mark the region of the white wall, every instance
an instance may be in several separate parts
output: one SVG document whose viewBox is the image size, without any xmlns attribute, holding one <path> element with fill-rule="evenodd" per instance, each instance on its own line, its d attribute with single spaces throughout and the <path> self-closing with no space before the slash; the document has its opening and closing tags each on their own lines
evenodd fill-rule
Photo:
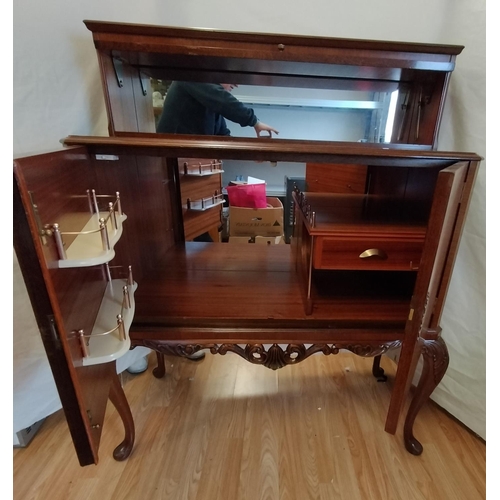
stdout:
<svg viewBox="0 0 500 500">
<path fill-rule="evenodd" d="M 242 3 L 226 0 L 161 0 L 143 0 L 139 2 L 121 2 L 117 0 L 47 0 L 40 2 L 29 0 L 16 0 L 14 7 L 14 104 L 13 142 L 15 155 L 60 148 L 60 139 L 70 134 L 107 134 L 106 119 L 96 59 L 91 37 L 81 20 L 88 19 L 232 30 L 455 44 L 467 46 L 458 59 L 457 68 L 453 75 L 440 140 L 440 148 L 485 153 L 485 0 L 381 0 L 377 2 L 328 0 L 314 0 L 290 4 L 290 0 L 258 0 Z M 435 393 L 436 400 L 479 434 L 485 436 L 485 166 L 483 163 L 475 190 L 443 319 L 443 336 L 451 348 L 451 365 L 444 381 Z"/>
</svg>

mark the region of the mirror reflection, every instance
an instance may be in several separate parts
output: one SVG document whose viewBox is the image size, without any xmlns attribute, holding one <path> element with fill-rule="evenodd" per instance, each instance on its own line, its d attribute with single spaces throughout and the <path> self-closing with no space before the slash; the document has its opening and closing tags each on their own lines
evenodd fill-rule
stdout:
<svg viewBox="0 0 500 500">
<path fill-rule="evenodd" d="M 250 85 L 227 85 L 225 91 L 231 93 L 245 108 L 249 108 L 262 124 L 269 126 L 258 132 L 263 136 L 276 135 L 273 130 L 279 131 L 278 138 L 289 139 L 380 143 L 389 143 L 393 134 L 394 120 L 399 91 L 396 84 L 382 91 L 360 90 L 313 89 L 282 87 L 270 87 Z M 173 133 L 173 128 L 164 129 L 165 124 L 171 125 L 175 118 L 162 117 L 163 108 L 168 91 L 172 89 L 169 97 L 172 102 L 174 91 L 176 107 L 180 109 L 189 110 L 189 103 L 183 101 L 182 93 L 170 81 L 151 79 L 156 128 L 162 119 L 161 132 Z M 248 122 L 244 122 L 246 126 L 231 120 L 227 116 L 223 124 L 208 125 L 209 130 L 216 130 L 209 135 L 230 135 L 234 137 L 256 137 L 256 130 Z M 187 128 L 175 128 L 175 133 L 208 134 L 206 126 L 193 123 L 199 113 L 190 110 L 192 117 Z M 217 86 L 213 84 L 186 82 L 187 87 L 201 89 L 205 86 Z M 200 100 L 213 98 L 209 93 L 202 90 L 199 96 Z M 235 119 L 246 120 L 245 115 L 242 119 L 236 112 Z M 221 105 L 220 101 L 213 106 Z"/>
</svg>

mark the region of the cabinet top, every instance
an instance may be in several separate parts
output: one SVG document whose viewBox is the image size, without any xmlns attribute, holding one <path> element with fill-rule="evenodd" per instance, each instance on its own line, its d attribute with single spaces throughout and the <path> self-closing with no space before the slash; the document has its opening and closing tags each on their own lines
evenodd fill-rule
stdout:
<svg viewBox="0 0 500 500">
<path fill-rule="evenodd" d="M 481 157 L 474 153 L 443 152 L 402 145 L 374 144 L 319 141 L 308 141 L 281 139 L 218 137 L 214 136 L 191 136 L 145 133 L 122 133 L 118 136 L 111 137 L 97 136 L 68 136 L 62 142 L 67 146 L 85 146 L 91 154 L 135 155 L 171 157 L 209 158 L 262 161 L 289 161 L 331 163 L 343 163 L 414 167 L 445 166 L 461 161 L 481 161 Z"/>
<path fill-rule="evenodd" d="M 372 40 L 286 34 L 231 31 L 206 28 L 186 28 L 128 23 L 88 20 L 83 20 L 86 27 L 94 34 L 102 33 L 128 35 L 133 36 L 141 35 L 159 37 L 181 37 L 185 39 L 215 39 L 233 42 L 247 42 L 300 45 L 312 47 L 371 50 L 393 51 L 457 55 L 461 53 L 464 47 L 460 45 L 434 44 L 380 40 Z"/>
<path fill-rule="evenodd" d="M 418 78 L 413 72 L 453 72 L 456 56 L 463 50 L 463 46 L 321 37 L 296 35 L 235 32 L 209 29 L 169 27 L 85 20 L 85 24 L 92 33 L 95 47 L 98 51 L 109 52 L 154 78 L 163 79 L 179 79 L 179 71 L 194 70 L 198 75 L 202 72 L 265 75 L 268 82 L 271 76 L 326 78 L 390 81 L 412 81 Z M 165 71 L 173 68 L 178 72 L 175 77 Z"/>
</svg>

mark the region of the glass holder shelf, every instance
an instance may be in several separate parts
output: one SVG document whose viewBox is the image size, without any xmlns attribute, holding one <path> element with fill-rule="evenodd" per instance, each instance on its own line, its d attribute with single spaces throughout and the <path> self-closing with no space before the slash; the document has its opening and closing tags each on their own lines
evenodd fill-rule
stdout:
<svg viewBox="0 0 500 500">
<path fill-rule="evenodd" d="M 122 223 L 128 218 L 124 213 L 116 218 L 118 223 L 116 228 L 111 227 L 111 223 L 109 219 L 105 224 L 105 228 L 100 224 L 99 215 L 94 214 L 90 219 L 81 232 L 79 232 L 74 240 L 65 251 L 65 258 L 58 261 L 58 268 L 66 268 L 85 267 L 103 264 L 112 260 L 115 256 L 114 247 L 119 240 L 122 234 Z M 71 233 L 65 232 L 61 232 L 62 235 Z M 103 236 L 105 231 L 108 236 Z M 107 243 L 102 243 L 104 239 Z"/>
<path fill-rule="evenodd" d="M 79 338 L 83 354 L 83 365 L 86 366 L 110 362 L 121 357 L 130 349 L 131 343 L 129 335 L 129 330 L 133 320 L 135 309 L 134 293 L 137 288 L 137 282 L 129 285 L 126 279 L 112 279 L 107 286 L 91 334 L 87 334 L 82 330 L 76 332 Z"/>
<path fill-rule="evenodd" d="M 107 263 L 115 257 L 114 247 L 122 235 L 122 224 L 128 217 L 122 212 L 120 196 L 117 191 L 114 201 L 108 203 L 106 208 L 103 212 L 98 205 L 98 198 L 113 198 L 108 195 L 96 195 L 95 190 L 87 190 L 87 196 L 90 208 L 88 221 L 80 231 L 70 231 L 56 223 L 46 226 L 46 234 L 53 236 L 56 246 L 59 258 L 57 265 L 60 268 L 88 267 Z M 66 248 L 65 236 L 70 242 Z"/>
</svg>

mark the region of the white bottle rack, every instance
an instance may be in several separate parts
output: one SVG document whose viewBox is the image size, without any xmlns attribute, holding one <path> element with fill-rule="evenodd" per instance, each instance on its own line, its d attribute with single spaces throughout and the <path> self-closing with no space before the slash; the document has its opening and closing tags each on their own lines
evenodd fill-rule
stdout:
<svg viewBox="0 0 500 500">
<path fill-rule="evenodd" d="M 193 176 L 197 177 L 214 175 L 223 173 L 222 166 L 222 162 L 219 160 L 214 160 L 209 163 L 202 164 L 200 161 L 198 164 L 184 162 L 183 169 L 183 174 L 186 176 Z"/>
<path fill-rule="evenodd" d="M 130 348 L 131 344 L 129 333 L 135 311 L 134 293 L 137 288 L 137 283 L 131 281 L 131 273 L 128 279 L 114 279 L 108 282 L 92 332 L 88 334 L 82 330 L 75 332 L 79 339 L 83 357 L 83 365 L 87 366 L 109 362 L 117 359 L 124 355 Z"/>
<path fill-rule="evenodd" d="M 203 198 L 195 200 L 192 200 L 188 198 L 186 204 L 182 207 L 185 209 L 195 211 L 204 211 L 215 207 L 221 205 L 225 203 L 224 195 L 220 194 L 216 191 L 214 195 L 210 197 Z"/>
<path fill-rule="evenodd" d="M 89 201 L 90 210 L 88 222 L 81 231 L 70 231 L 62 230 L 57 223 L 50 225 L 48 233 L 54 237 L 59 257 L 58 268 L 69 268 L 95 266 L 111 261 L 115 257 L 114 247 L 122 235 L 122 224 L 128 218 L 122 212 L 119 192 L 114 196 L 114 201 L 109 202 L 105 212 L 98 207 L 97 198 L 113 198 L 109 195 L 96 195 L 94 190 L 88 190 L 87 194 Z M 64 236 L 76 236 L 66 249 L 64 240 Z"/>
</svg>

